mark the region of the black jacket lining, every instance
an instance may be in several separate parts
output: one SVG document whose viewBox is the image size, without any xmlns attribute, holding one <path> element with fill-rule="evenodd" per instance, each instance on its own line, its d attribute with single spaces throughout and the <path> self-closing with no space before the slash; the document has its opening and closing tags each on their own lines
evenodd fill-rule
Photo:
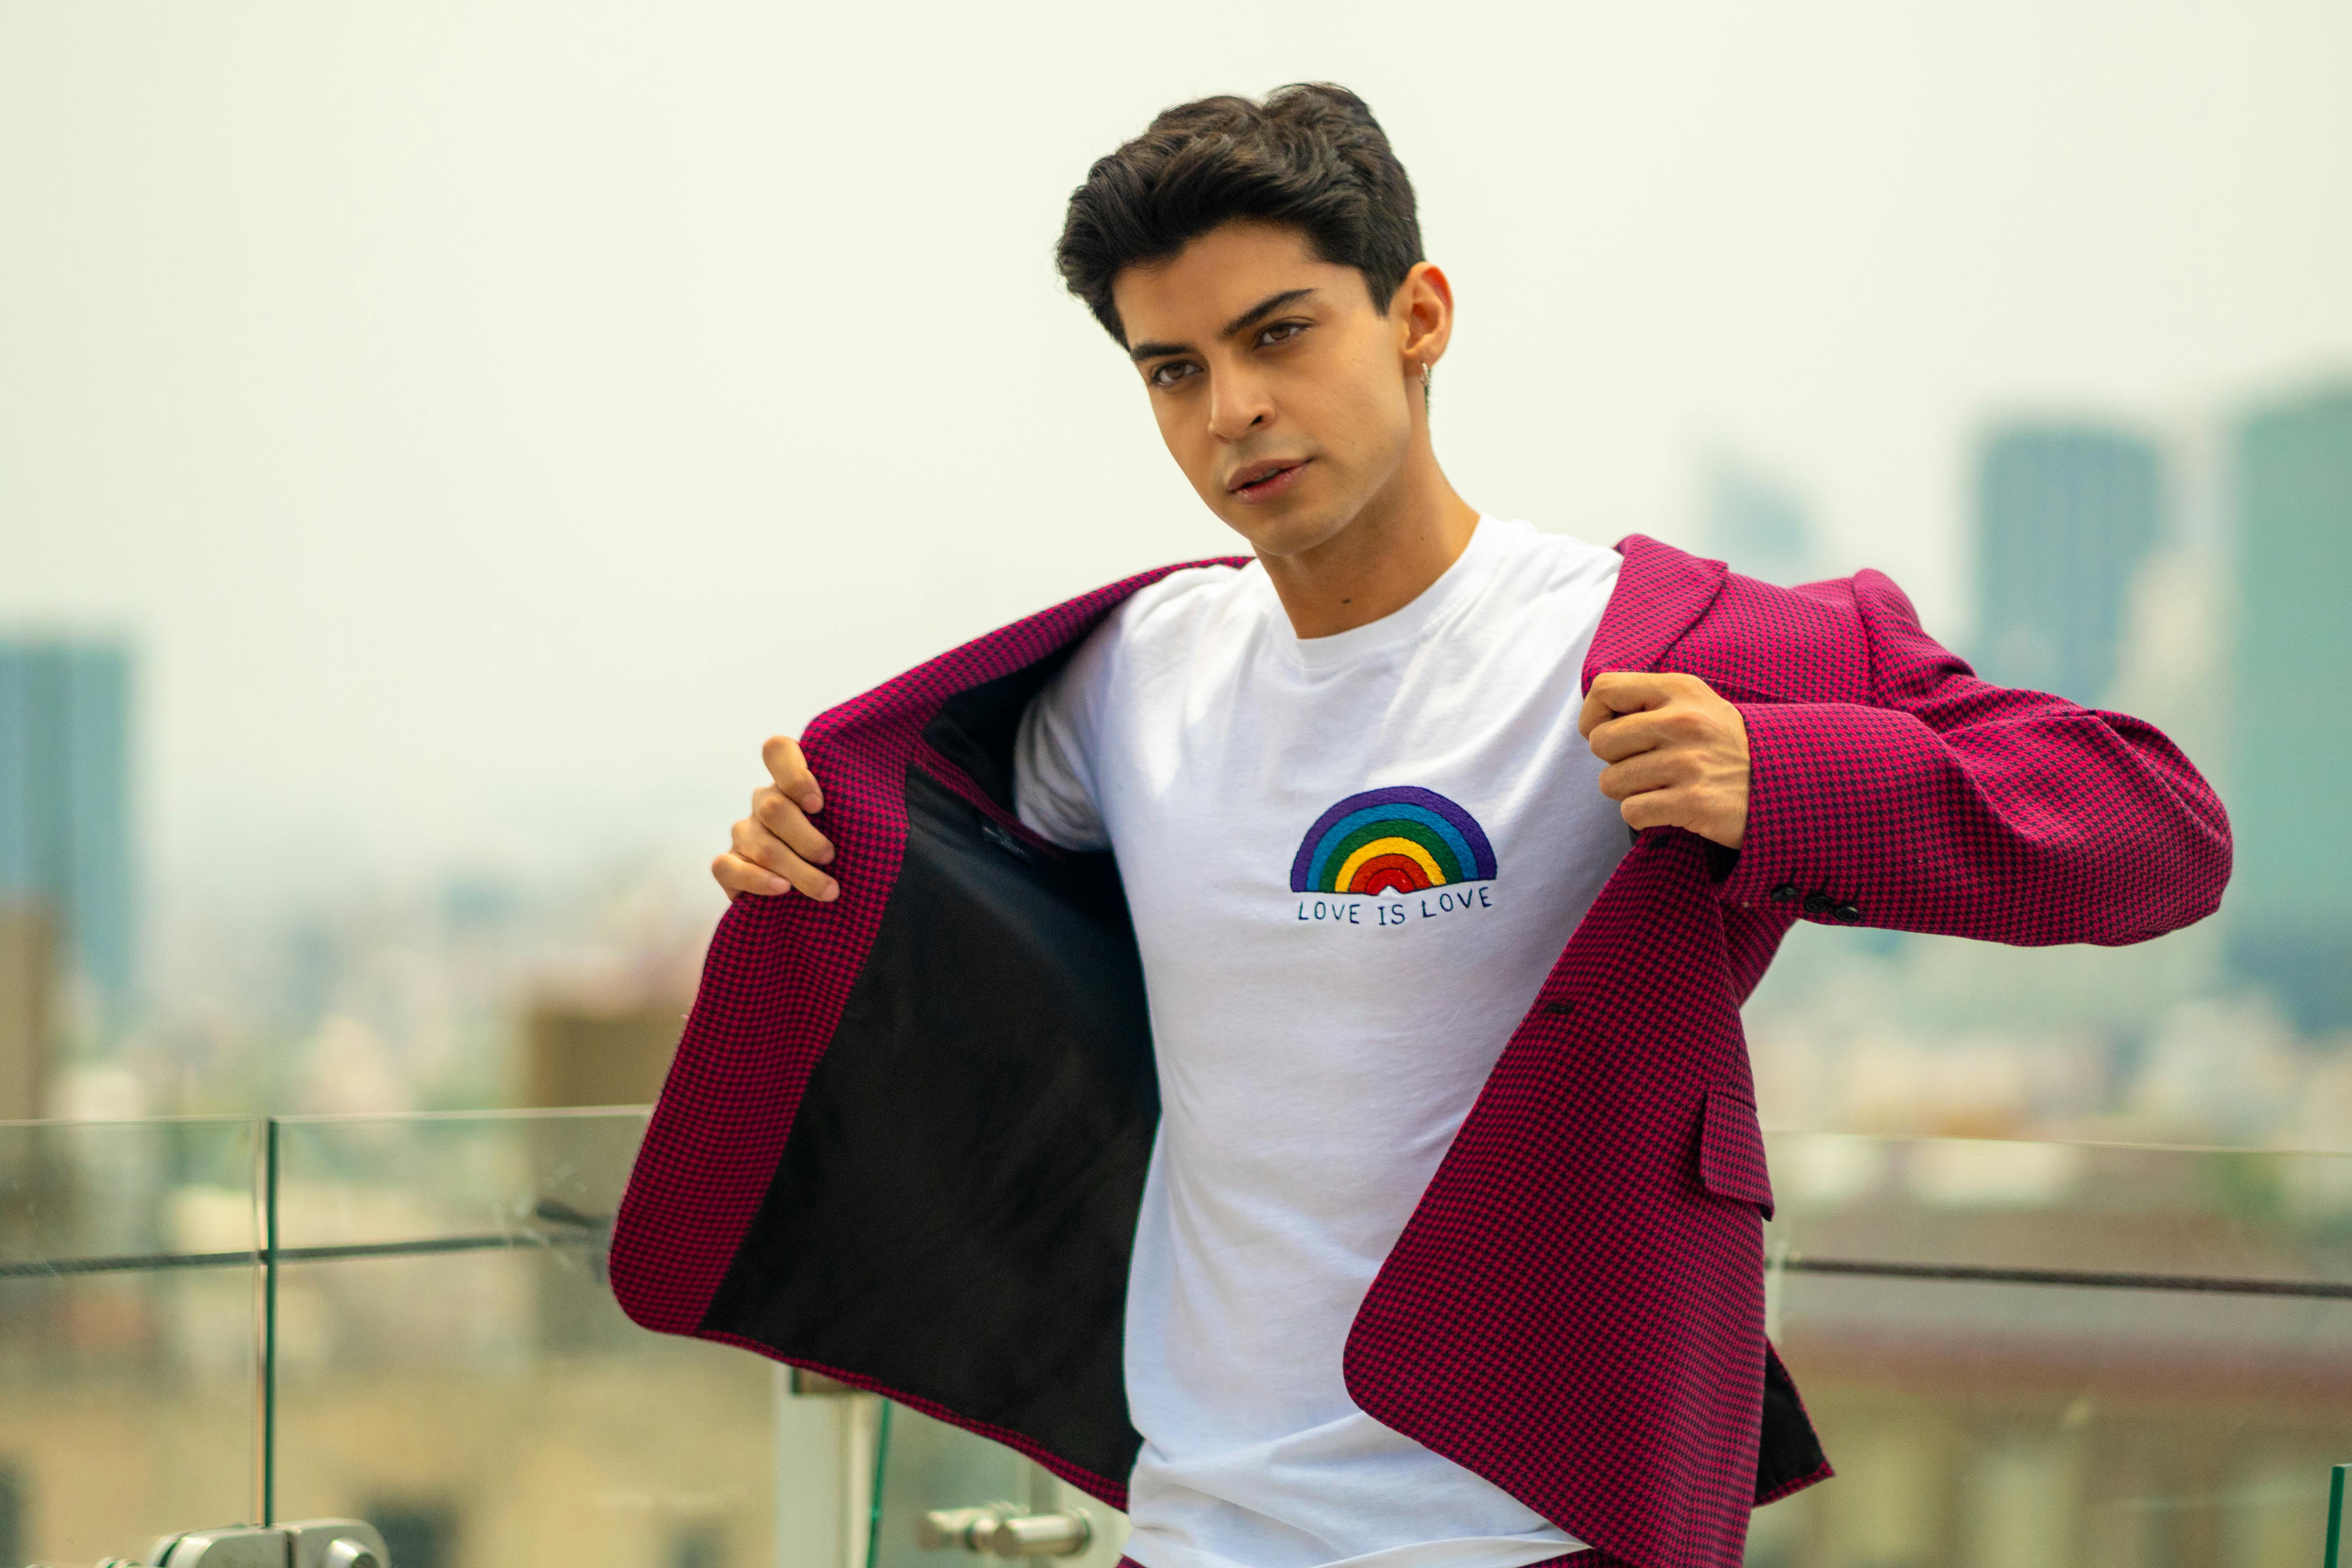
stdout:
<svg viewBox="0 0 2352 1568">
<path fill-rule="evenodd" d="M 1757 1499 L 1769 1497 L 1786 1485 L 1818 1472 L 1827 1459 L 1801 1402 L 1792 1380 L 1768 1340 L 1766 1349 L 1764 1394 L 1756 1492 Z"/>
<path fill-rule="evenodd" d="M 1126 1409 L 1122 1351 L 1128 1263 L 1159 1108 L 1139 964 L 1109 857 L 1021 855 L 983 835 L 982 813 L 919 771 L 909 771 L 907 853 L 872 952 L 806 1090 L 775 1176 L 703 1323 L 798 1359 L 856 1373 L 1015 1434 L 1122 1484 L 1140 1444 Z"/>
<path fill-rule="evenodd" d="M 1013 753 L 1020 721 L 1031 700 L 1066 665 L 1078 645 L 1075 642 L 1017 671 L 953 694 L 924 729 L 923 739 L 962 771 L 1006 812 L 1015 810 Z"/>
</svg>

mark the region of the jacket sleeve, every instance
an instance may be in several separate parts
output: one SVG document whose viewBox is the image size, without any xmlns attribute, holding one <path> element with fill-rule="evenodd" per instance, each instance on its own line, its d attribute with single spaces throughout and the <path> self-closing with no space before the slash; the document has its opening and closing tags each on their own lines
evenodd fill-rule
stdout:
<svg viewBox="0 0 2352 1568">
<path fill-rule="evenodd" d="M 1716 891 L 1726 901 L 1750 907 L 1794 903 L 1802 918 L 2028 945 L 2137 942 L 2200 920 L 2216 909 L 2231 868 L 2231 839 L 2224 807 L 2194 766 L 2158 729 L 2125 715 L 2084 709 L 2053 695 L 1990 686 L 1924 632 L 1906 595 L 1883 574 L 1862 571 L 1852 586 L 1869 648 L 1873 706 L 1834 703 L 1741 704 L 1752 762 L 1748 816 L 1738 861 Z"/>
</svg>

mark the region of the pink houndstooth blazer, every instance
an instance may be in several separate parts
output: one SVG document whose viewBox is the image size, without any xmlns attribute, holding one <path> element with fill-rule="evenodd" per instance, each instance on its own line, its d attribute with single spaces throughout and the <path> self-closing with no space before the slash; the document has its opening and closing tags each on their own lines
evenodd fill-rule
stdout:
<svg viewBox="0 0 2352 1568">
<path fill-rule="evenodd" d="M 2021 944 L 2135 942 L 2199 920 L 2216 908 L 2231 860 L 2225 812 L 2190 763 L 2150 725 L 2046 695 L 1990 687 L 1925 634 L 1903 592 L 1879 573 L 1782 590 L 1635 535 L 1584 671 L 1660 669 L 1696 674 L 1742 709 L 1753 754 L 1749 821 L 1736 856 L 1677 829 L 1643 833 L 1564 949 L 1358 1313 L 1344 1352 L 1349 1389 L 1366 1413 L 1499 1485 L 1595 1549 L 1591 1560 L 1665 1568 L 1738 1563 L 1751 1508 L 1830 1474 L 1790 1381 L 1764 1339 L 1760 1221 L 1773 1205 L 1738 1010 L 1794 921 L 1853 923 Z M 742 898 L 726 914 L 614 1226 L 610 1275 L 625 1310 L 647 1328 L 730 1342 L 869 1388 L 1019 1449 L 1115 1507 L 1140 1440 L 1128 1420 L 1120 1359 L 1128 1258 L 1159 1107 L 1139 966 L 1114 863 L 1042 842 L 1012 815 L 1010 744 L 1024 706 L 1081 637 L 1152 572 L 1071 601 L 953 650 L 818 718 L 803 736 L 844 874 L 838 902 Z"/>
</svg>

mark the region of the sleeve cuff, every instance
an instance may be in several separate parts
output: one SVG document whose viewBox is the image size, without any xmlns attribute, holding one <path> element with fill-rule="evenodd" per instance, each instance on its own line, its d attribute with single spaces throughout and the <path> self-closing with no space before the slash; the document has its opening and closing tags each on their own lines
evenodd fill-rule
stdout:
<svg viewBox="0 0 2352 1568">
<path fill-rule="evenodd" d="M 1750 755 L 1748 805 L 1741 846 L 1714 887 L 1718 900 L 1742 908 L 1787 908 L 1790 914 L 1828 924 L 1864 924 L 1869 921 L 1871 890 L 1850 885 L 1850 837 L 1864 826 L 1856 818 L 1867 813 L 1849 774 L 1874 773 L 1856 753 L 1874 754 L 1882 763 L 1899 758 L 1904 750 L 1895 731 L 1914 720 L 1876 710 L 1796 704 L 1740 704 Z M 1710 854 L 1709 870 L 1714 875 L 1718 861 Z"/>
</svg>

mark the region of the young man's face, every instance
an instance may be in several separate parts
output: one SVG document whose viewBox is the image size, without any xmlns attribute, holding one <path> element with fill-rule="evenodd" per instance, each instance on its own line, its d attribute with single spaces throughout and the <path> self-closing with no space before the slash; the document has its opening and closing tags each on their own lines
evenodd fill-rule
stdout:
<svg viewBox="0 0 2352 1568">
<path fill-rule="evenodd" d="M 1168 448 L 1204 501 L 1262 555 L 1302 554 L 1337 535 L 1397 477 L 1412 447 L 1414 403 L 1409 388 L 1419 374 L 1404 353 L 1416 335 L 1403 289 L 1390 310 L 1373 305 L 1361 272 L 1318 258 L 1306 235 L 1293 227 L 1236 221 L 1199 237 L 1166 263 L 1128 267 L 1113 281 L 1113 299 Z"/>
</svg>

